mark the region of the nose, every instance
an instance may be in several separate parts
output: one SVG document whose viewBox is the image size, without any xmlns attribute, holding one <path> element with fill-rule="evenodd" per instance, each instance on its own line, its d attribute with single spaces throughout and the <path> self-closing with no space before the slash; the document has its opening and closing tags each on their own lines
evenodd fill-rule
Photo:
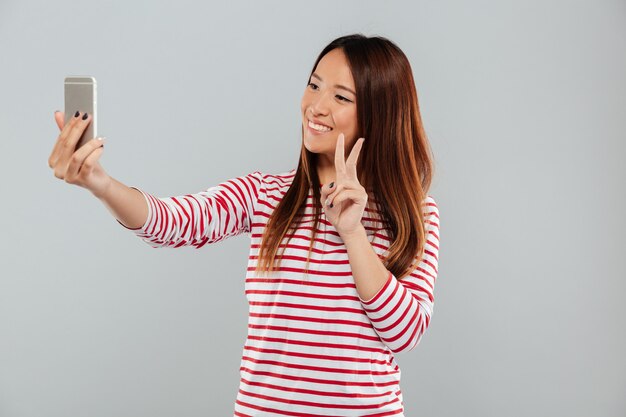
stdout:
<svg viewBox="0 0 626 417">
<path fill-rule="evenodd" d="M 326 93 L 321 93 L 316 96 L 311 103 L 309 108 L 314 116 L 328 115 L 329 111 L 329 102 L 328 97 Z"/>
</svg>

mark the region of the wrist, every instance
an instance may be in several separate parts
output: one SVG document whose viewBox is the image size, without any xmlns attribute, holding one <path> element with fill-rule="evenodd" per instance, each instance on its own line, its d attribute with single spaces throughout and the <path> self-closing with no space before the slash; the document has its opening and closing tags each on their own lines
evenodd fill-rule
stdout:
<svg viewBox="0 0 626 417">
<path fill-rule="evenodd" d="M 113 187 L 113 181 L 112 177 L 108 176 L 105 185 L 99 189 L 90 190 L 93 195 L 97 198 L 103 201 L 107 200 L 108 196 L 110 192 Z"/>
<path fill-rule="evenodd" d="M 344 244 L 348 245 L 353 241 L 364 238 L 367 240 L 367 236 L 365 228 L 361 222 L 355 230 L 349 232 L 341 233 L 340 234 L 341 239 L 343 240 Z"/>
</svg>

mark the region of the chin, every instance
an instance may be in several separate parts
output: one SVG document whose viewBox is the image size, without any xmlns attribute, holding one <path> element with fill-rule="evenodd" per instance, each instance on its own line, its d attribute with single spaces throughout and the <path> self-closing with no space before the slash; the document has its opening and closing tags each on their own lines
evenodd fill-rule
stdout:
<svg viewBox="0 0 626 417">
<path fill-rule="evenodd" d="M 304 139 L 304 147 L 310 152 L 320 154 L 320 153 L 324 153 L 327 151 L 322 145 L 321 147 L 319 143 L 316 144 L 311 142 L 310 139 Z"/>
<path fill-rule="evenodd" d="M 304 141 L 303 143 L 305 148 L 309 151 L 313 153 L 318 153 L 319 151 L 319 149 L 315 146 L 313 145 L 312 147 L 311 143 L 308 139 L 304 139 Z"/>
</svg>

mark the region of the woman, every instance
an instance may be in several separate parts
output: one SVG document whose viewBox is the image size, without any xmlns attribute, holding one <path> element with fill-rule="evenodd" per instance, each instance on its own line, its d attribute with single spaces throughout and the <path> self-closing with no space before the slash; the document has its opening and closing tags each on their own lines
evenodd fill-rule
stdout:
<svg viewBox="0 0 626 417">
<path fill-rule="evenodd" d="M 55 115 L 61 132 L 48 162 L 58 179 L 90 189 L 122 224 L 154 247 L 201 246 L 243 233 L 250 233 L 251 245 L 245 286 L 249 307 L 249 329 L 240 366 L 241 379 L 234 412 L 236 416 L 279 415 L 403 416 L 400 371 L 393 354 L 413 350 L 428 327 L 433 308 L 439 238 L 439 217 L 435 200 L 427 194 L 432 176 L 431 151 L 422 125 L 410 63 L 400 49 L 386 38 L 351 35 L 335 39 L 318 55 L 301 101 L 302 123 L 302 145 L 298 168 L 279 174 L 249 173 L 195 194 L 160 199 L 139 189 L 126 186 L 109 176 L 98 162 L 103 150 L 102 141 L 96 138 L 74 152 L 74 147 L 91 117 L 80 112 L 64 127 L 62 112 Z"/>
</svg>

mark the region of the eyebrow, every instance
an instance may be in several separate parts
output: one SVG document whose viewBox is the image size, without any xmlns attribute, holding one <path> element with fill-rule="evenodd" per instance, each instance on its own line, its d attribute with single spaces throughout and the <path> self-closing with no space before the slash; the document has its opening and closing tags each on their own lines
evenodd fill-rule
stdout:
<svg viewBox="0 0 626 417">
<path fill-rule="evenodd" d="M 343 89 L 351 93 L 356 96 L 356 93 L 351 89 L 342 85 L 335 84 L 337 85 L 333 86 L 337 88 Z M 323 81 L 323 80 L 320 76 L 315 73 L 313 73 L 312 76 L 318 79 L 320 80 L 318 81 Z"/>
</svg>

